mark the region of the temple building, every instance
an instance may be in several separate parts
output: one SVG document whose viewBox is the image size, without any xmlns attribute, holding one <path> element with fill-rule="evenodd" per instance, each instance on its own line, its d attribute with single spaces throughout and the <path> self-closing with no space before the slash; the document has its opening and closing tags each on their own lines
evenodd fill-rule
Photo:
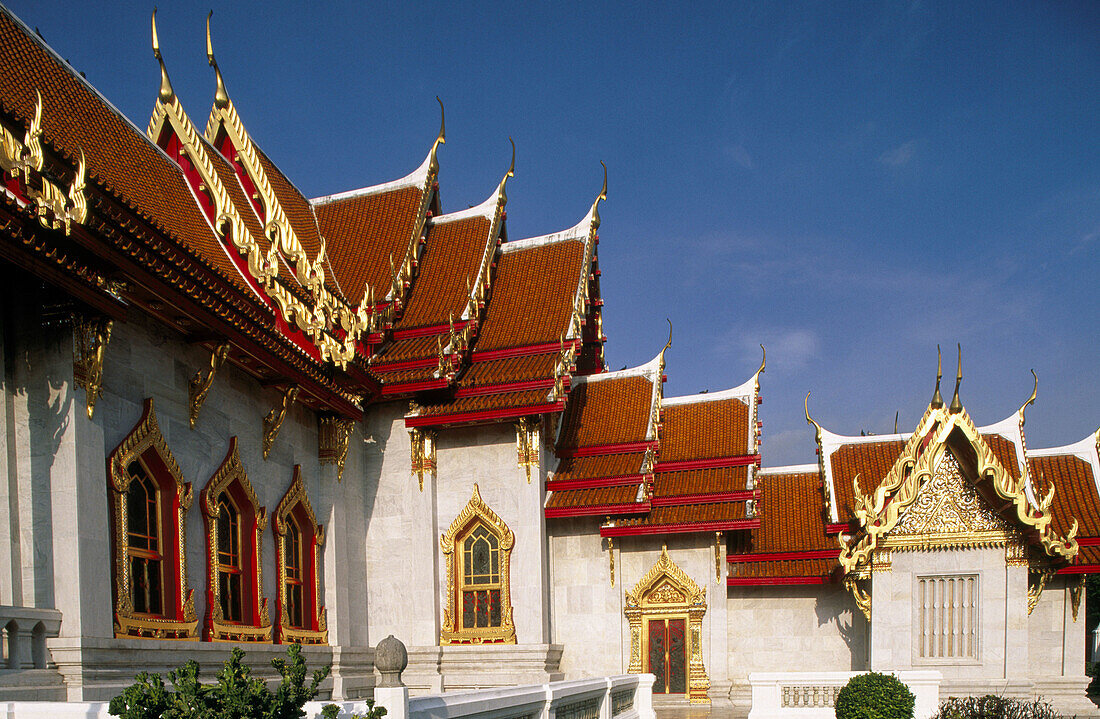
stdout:
<svg viewBox="0 0 1100 719">
<path fill-rule="evenodd" d="M 817 465 L 761 468 L 760 382 L 767 364 L 743 368 L 724 391 L 669 398 L 663 390 L 672 339 L 643 366 L 610 372 L 605 365 L 598 233 L 607 177 L 589 207 L 566 212 L 560 232 L 533 238 L 508 237 L 506 208 L 515 155 L 480 205 L 448 213 L 439 183 L 444 124 L 407 177 L 321 198 L 307 199 L 259 147 L 233 102 L 206 30 L 213 102 L 204 124 L 176 96 L 152 27 L 159 91 L 150 60 L 151 119 L 142 131 L 15 17 L 0 7 L 0 379 L 0 517 L 0 625 L 4 631 L 0 700 L 106 700 L 120 692 L 140 670 L 166 671 L 193 657 L 211 676 L 230 646 L 244 645 L 259 674 L 285 643 L 302 643 L 311 661 L 333 665 L 324 693 L 336 699 L 370 696 L 375 684 L 372 646 L 392 633 L 409 647 L 406 683 L 418 694 L 624 673 L 654 673 L 654 691 L 684 701 L 750 707 L 750 673 L 939 669 L 942 696 L 989 692 L 1050 699 L 1064 713 L 1088 712 L 1083 576 L 1100 571 L 1100 433 L 1054 450 L 1028 447 L 1023 420 L 1035 393 L 1009 418 L 979 427 L 960 402 L 961 369 L 949 402 L 936 390 L 916 427 L 890 436 L 840 436 L 816 424 L 807 406 L 807 444 L 817 441 Z"/>
</svg>

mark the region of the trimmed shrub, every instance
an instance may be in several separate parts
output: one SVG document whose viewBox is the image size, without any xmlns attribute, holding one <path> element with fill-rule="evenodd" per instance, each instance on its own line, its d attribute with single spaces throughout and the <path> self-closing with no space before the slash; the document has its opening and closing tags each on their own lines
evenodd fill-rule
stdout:
<svg viewBox="0 0 1100 719">
<path fill-rule="evenodd" d="M 915 698 L 909 688 L 894 676 L 873 672 L 852 677 L 841 690 L 836 700 L 835 709 L 836 719 L 912 719 L 915 702 Z"/>
<path fill-rule="evenodd" d="M 204 685 L 199 682 L 199 665 L 192 659 L 179 669 L 167 673 L 172 688 L 168 689 L 159 674 L 138 673 L 135 683 L 109 702 L 109 714 L 123 719 L 302 719 L 305 715 L 304 704 L 316 697 L 319 685 L 329 673 L 330 667 L 326 666 L 314 671 L 311 682 L 306 686 L 306 663 L 299 644 L 287 648 L 287 658 L 274 658 L 272 663 L 283 679 L 273 694 L 262 680 L 252 677 L 250 668 L 241 663 L 245 652 L 235 647 L 214 684 Z M 339 707 L 330 703 L 323 708 L 321 715 L 327 719 L 335 719 Z"/>
<path fill-rule="evenodd" d="M 937 712 L 932 719 L 1054 719 L 1058 716 L 1049 704 L 1041 699 L 1031 700 L 1023 700 L 992 695 L 978 697 L 949 698 L 941 703 Z"/>
</svg>

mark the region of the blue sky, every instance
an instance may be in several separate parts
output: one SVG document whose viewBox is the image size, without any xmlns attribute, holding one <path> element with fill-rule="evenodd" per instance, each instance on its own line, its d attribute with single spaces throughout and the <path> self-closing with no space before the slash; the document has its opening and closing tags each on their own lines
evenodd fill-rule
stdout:
<svg viewBox="0 0 1100 719">
<path fill-rule="evenodd" d="M 558 230 L 578 222 L 600 188 L 602 159 L 610 169 L 600 248 L 608 361 L 614 369 L 651 359 L 665 341 L 667 316 L 675 326 L 666 395 L 739 385 L 757 368 L 761 342 L 770 356 L 763 383 L 764 465 L 813 462 L 813 435 L 802 417 L 802 398 L 811 390 L 811 412 L 827 428 L 840 433 L 885 432 L 912 429 L 931 396 L 937 342 L 945 346 L 945 374 L 954 375 L 954 344 L 963 343 L 963 402 L 980 425 L 1013 413 L 1031 392 L 1031 367 L 1040 375 L 1039 401 L 1028 412 L 1028 445 L 1041 448 L 1079 440 L 1100 426 L 1100 3 L 1026 3 L 555 3 L 551 4 L 165 3 L 158 15 L 162 46 L 175 88 L 195 121 L 203 126 L 213 98 L 214 74 L 205 64 L 204 19 L 213 8 L 215 49 L 230 93 L 253 137 L 309 197 L 402 177 L 421 162 L 438 130 L 437 94 L 446 105 L 448 142 L 441 152 L 441 199 L 446 212 L 484 200 L 508 166 L 510 135 L 517 145 L 516 176 L 509 186 L 508 231 L 511 240 Z M 140 3 L 59 3 L 38 0 L 8 4 L 142 129 L 157 96 L 158 72 L 149 47 L 149 5 Z"/>
</svg>

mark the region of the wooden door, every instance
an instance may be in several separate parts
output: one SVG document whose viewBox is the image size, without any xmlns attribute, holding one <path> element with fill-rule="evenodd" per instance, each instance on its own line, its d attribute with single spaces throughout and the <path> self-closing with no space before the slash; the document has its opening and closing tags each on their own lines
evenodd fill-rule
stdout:
<svg viewBox="0 0 1100 719">
<path fill-rule="evenodd" d="M 648 645 L 648 671 L 656 676 L 653 688 L 653 693 L 666 694 L 686 694 L 687 687 L 686 621 L 682 618 L 673 619 L 649 619 L 647 623 Z"/>
</svg>

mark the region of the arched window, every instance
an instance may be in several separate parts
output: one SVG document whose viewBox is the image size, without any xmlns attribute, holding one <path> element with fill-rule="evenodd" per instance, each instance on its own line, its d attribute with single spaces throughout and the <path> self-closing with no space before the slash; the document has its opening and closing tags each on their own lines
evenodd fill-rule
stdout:
<svg viewBox="0 0 1100 719">
<path fill-rule="evenodd" d="M 273 525 L 276 540 L 278 575 L 277 641 L 281 643 L 326 644 L 328 640 L 325 610 L 319 601 L 320 589 L 319 552 L 324 540 L 323 528 L 317 522 L 306 492 L 299 465 L 295 465 L 291 486 L 278 505 Z"/>
<path fill-rule="evenodd" d="M 183 481 L 180 471 L 159 430 L 152 399 L 148 398 L 140 421 L 108 458 L 108 480 L 113 542 L 113 588 L 116 637 L 191 639 L 197 638 L 198 622 L 195 616 L 192 591 L 187 588 L 185 549 L 185 514 L 193 499 L 191 484 Z"/>
<path fill-rule="evenodd" d="M 211 641 L 240 641 L 271 642 L 272 626 L 268 616 L 267 601 L 262 595 L 262 533 L 267 523 L 266 509 L 260 506 L 238 456 L 237 437 L 232 437 L 226 458 L 202 491 L 200 502 L 206 524 L 208 561 L 206 638 Z"/>
<path fill-rule="evenodd" d="M 509 569 L 510 553 L 514 543 L 514 534 L 482 500 L 476 483 L 472 498 L 439 541 L 447 562 L 448 580 L 443 625 L 440 635 L 440 644 L 516 643 L 510 600 Z"/>
</svg>

